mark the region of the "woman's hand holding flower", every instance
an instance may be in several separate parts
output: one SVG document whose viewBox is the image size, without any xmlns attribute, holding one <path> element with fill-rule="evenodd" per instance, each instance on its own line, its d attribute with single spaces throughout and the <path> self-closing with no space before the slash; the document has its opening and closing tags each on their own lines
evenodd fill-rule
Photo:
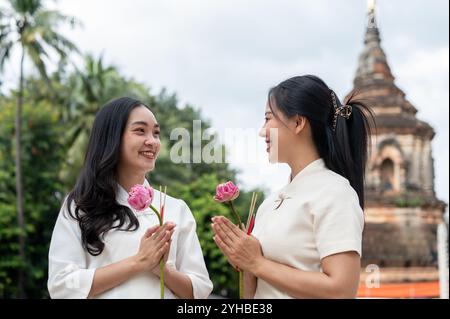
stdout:
<svg viewBox="0 0 450 319">
<path fill-rule="evenodd" d="M 249 235 L 223 216 L 216 216 L 212 218 L 212 228 L 215 234 L 214 239 L 217 245 L 227 258 L 231 264 L 239 269 L 255 273 L 260 262 L 263 257 L 260 242 L 253 236 Z"/>
</svg>

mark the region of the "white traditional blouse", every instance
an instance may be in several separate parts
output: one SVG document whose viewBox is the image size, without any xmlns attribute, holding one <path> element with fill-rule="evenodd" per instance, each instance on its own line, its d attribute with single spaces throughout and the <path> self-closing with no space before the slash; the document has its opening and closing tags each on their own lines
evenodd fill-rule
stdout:
<svg viewBox="0 0 450 319">
<path fill-rule="evenodd" d="M 78 222 L 68 215 L 67 202 L 63 204 L 55 225 L 50 245 L 49 256 L 48 288 L 51 298 L 87 298 L 91 288 L 96 269 L 120 261 L 137 253 L 141 238 L 147 229 L 159 224 L 158 219 L 154 212 L 149 208 L 141 212 L 134 211 L 127 202 L 128 193 L 118 184 L 116 199 L 119 204 L 129 207 L 137 216 L 140 226 L 136 231 L 126 231 L 110 230 L 104 237 L 105 248 L 99 256 L 92 256 L 82 247 L 81 232 Z M 199 241 L 196 232 L 196 222 L 188 206 L 181 200 L 167 196 L 164 213 L 164 221 L 170 221 L 176 224 L 173 236 L 167 263 L 191 278 L 194 298 L 207 298 L 211 292 L 213 287 L 206 268 Z M 149 271 L 138 274 L 121 284 L 95 297 L 96 298 L 160 298 L 160 278 Z M 160 192 L 154 189 L 154 196 L 153 205 L 159 209 Z M 165 298 L 177 298 L 166 285 L 165 292 Z M 72 202 L 72 213 L 75 208 Z M 149 185 L 146 180 L 144 185 Z"/>
<path fill-rule="evenodd" d="M 316 272 L 321 270 L 321 260 L 326 257 L 335 254 L 348 251 L 356 251 L 361 257 L 362 235 L 364 224 L 363 212 L 360 206 L 357 194 L 346 179 L 340 175 L 328 169 L 322 159 L 318 159 L 310 164 L 297 174 L 289 184 L 276 193 L 265 200 L 258 209 L 252 234 L 260 241 L 265 258 L 302 270 Z M 294 298 L 285 292 L 278 289 L 258 277 L 255 298 Z"/>
</svg>

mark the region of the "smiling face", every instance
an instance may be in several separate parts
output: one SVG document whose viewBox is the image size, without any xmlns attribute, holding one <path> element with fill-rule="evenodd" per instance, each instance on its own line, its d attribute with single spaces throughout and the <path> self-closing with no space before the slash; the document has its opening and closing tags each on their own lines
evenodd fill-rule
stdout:
<svg viewBox="0 0 450 319">
<path fill-rule="evenodd" d="M 149 109 L 144 106 L 138 106 L 133 109 L 130 114 L 122 136 L 120 156 L 118 165 L 118 169 L 139 174 L 145 174 L 154 169 L 156 160 L 160 150 L 160 128 L 154 115 Z"/>
<path fill-rule="evenodd" d="M 285 163 L 289 161 L 289 157 L 292 150 L 293 142 L 296 137 L 295 130 L 296 125 L 294 119 L 287 118 L 283 113 L 276 109 L 271 109 L 267 102 L 265 110 L 265 122 L 260 131 L 259 135 L 265 139 L 266 145 L 266 151 L 268 152 L 269 162 L 272 163 Z"/>
</svg>

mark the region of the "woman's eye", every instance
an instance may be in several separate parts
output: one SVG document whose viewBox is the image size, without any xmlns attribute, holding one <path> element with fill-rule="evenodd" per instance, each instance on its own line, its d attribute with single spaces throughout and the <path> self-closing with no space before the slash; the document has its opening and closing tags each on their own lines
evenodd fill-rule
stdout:
<svg viewBox="0 0 450 319">
<path fill-rule="evenodd" d="M 266 124 L 269 120 L 269 118 L 266 117 L 265 120 Z"/>
<path fill-rule="evenodd" d="M 158 136 L 160 135 L 160 131 L 155 131 L 155 133 L 154 134 Z"/>
<path fill-rule="evenodd" d="M 145 133 L 145 130 L 142 128 L 140 128 L 136 130 L 136 132 L 141 133 Z"/>
</svg>

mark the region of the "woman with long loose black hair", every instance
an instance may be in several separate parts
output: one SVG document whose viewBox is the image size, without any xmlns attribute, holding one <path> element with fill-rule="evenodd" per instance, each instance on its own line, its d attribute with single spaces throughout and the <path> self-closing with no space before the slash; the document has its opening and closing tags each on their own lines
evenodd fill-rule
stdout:
<svg viewBox="0 0 450 319">
<path fill-rule="evenodd" d="M 164 210 L 165 225 L 160 227 L 157 216 L 148 208 L 141 211 L 134 210 L 128 202 L 128 193 L 135 184 L 150 186 L 144 175 L 154 169 L 160 146 L 160 127 L 154 115 L 146 105 L 132 98 L 119 98 L 107 104 L 97 113 L 91 132 L 84 164 L 75 186 L 66 199 L 58 216 L 50 244 L 48 289 L 52 298 L 160 298 L 159 260 L 164 256 L 166 261 L 164 270 L 165 298 L 206 298 L 212 290 L 212 283 L 209 278 L 196 232 L 196 222 L 187 205 L 181 200 L 166 196 Z M 160 193 L 155 189 L 153 204 L 157 208 L 160 203 Z"/>
<path fill-rule="evenodd" d="M 292 171 L 289 184 L 265 200 L 258 209 L 254 229 L 250 236 L 222 216 L 213 217 L 214 240 L 233 266 L 244 271 L 246 298 L 352 298 L 356 296 L 359 282 L 362 235 L 364 224 L 364 176 L 370 132 L 371 111 L 360 101 L 351 96 L 342 104 L 334 92 L 319 77 L 308 75 L 294 77 L 280 83 L 269 91 L 265 115 L 265 123 L 260 134 L 265 139 L 270 162 L 288 163 Z"/>
</svg>

